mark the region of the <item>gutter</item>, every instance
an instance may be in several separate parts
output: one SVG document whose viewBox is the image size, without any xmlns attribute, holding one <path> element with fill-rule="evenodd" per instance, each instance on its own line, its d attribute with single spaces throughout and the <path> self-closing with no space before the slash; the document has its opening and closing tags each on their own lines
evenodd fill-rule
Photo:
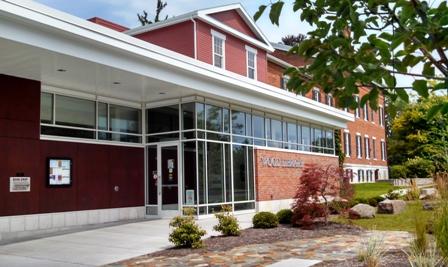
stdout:
<svg viewBox="0 0 448 267">
<path fill-rule="evenodd" d="M 194 34 L 193 32 L 194 38 L 194 59 L 197 59 L 197 25 L 195 20 L 192 15 L 190 18 L 190 19 L 193 23 L 193 28 Z"/>
</svg>

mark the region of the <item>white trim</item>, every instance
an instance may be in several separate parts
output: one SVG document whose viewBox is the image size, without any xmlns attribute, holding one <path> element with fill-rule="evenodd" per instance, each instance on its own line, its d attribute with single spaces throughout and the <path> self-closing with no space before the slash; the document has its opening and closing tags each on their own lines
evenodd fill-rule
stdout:
<svg viewBox="0 0 448 267">
<path fill-rule="evenodd" d="M 212 54 L 212 65 L 215 67 L 222 69 L 226 69 L 226 52 L 225 54 L 226 48 L 226 36 L 218 32 L 211 29 L 212 41 L 212 50 L 211 48 Z M 222 45 L 221 50 L 222 48 L 222 53 L 220 56 L 215 50 L 215 38 L 219 39 L 222 41 Z M 215 63 L 215 54 L 221 57 L 222 58 L 221 67 L 216 66 Z"/>
<path fill-rule="evenodd" d="M 246 45 L 246 76 L 251 79 L 256 80 L 257 80 L 258 76 L 257 74 L 258 70 L 257 63 L 258 65 L 257 54 L 257 50 L 250 47 Z M 253 78 L 249 77 L 249 68 L 253 69 L 249 65 L 249 53 L 252 53 L 254 56 L 254 66 L 253 68 L 254 72 L 254 76 Z"/>
<path fill-rule="evenodd" d="M 90 144 L 107 145 L 118 146 L 131 147 L 135 147 L 144 148 L 145 145 L 142 143 L 133 143 L 119 142 L 102 140 L 88 139 L 79 138 L 71 137 L 53 136 L 51 135 L 44 135 L 40 134 L 40 140 L 56 141 L 65 142 L 81 143 Z M 92 129 L 92 131 L 97 131 L 94 129 Z M 142 138 L 144 138 L 143 135 Z"/>
<path fill-rule="evenodd" d="M 358 136 L 362 136 L 361 135 L 359 132 L 356 132 L 357 137 Z"/>
<path fill-rule="evenodd" d="M 249 51 L 255 54 L 256 56 L 258 52 L 258 50 L 254 48 L 247 45 L 245 45 L 246 52 L 247 51 Z"/>
<path fill-rule="evenodd" d="M 345 134 L 346 133 L 350 133 L 350 130 L 348 129 L 344 129 Z"/>
<path fill-rule="evenodd" d="M 363 136 L 369 138 L 369 135 L 366 134 Z"/>
<path fill-rule="evenodd" d="M 343 167 L 345 168 L 345 167 L 349 168 L 353 167 L 364 168 L 372 168 L 387 169 L 388 167 L 389 166 L 379 165 L 374 165 L 360 164 L 348 163 L 344 163 Z"/>
<path fill-rule="evenodd" d="M 214 36 L 215 36 L 225 41 L 226 39 L 226 35 L 223 34 L 219 32 L 214 30 L 215 29 L 211 29 L 211 35 Z"/>
<path fill-rule="evenodd" d="M 283 152 L 299 154 L 311 155 L 336 158 L 339 156 L 329 154 L 313 152 L 297 150 L 292 150 L 280 148 L 277 148 L 265 146 L 254 145 L 253 147 L 254 149 L 265 150 L 275 151 L 279 152 Z M 326 149 L 330 149 L 331 148 L 327 148 L 319 147 L 320 148 Z M 272 140 L 266 140 L 269 141 L 274 141 Z M 297 144 L 300 145 L 304 145 L 302 144 Z M 308 146 L 311 147 L 311 145 Z M 277 141 L 280 142 L 282 141 Z M 233 143 L 236 144 L 238 143 Z"/>
<path fill-rule="evenodd" d="M 372 139 L 376 140 L 377 138 L 373 136 L 372 135 Z"/>
</svg>

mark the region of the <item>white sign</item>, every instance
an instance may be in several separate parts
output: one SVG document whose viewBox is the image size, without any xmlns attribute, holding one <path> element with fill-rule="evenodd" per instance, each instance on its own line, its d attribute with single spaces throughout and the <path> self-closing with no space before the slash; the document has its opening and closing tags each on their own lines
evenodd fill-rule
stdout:
<svg viewBox="0 0 448 267">
<path fill-rule="evenodd" d="M 49 181 L 48 184 L 52 186 L 65 185 L 70 185 L 71 183 L 71 160 L 67 159 L 49 159 L 49 178 L 48 176 Z"/>
<path fill-rule="evenodd" d="M 10 192 L 30 192 L 31 183 L 30 178 L 31 177 L 10 177 Z"/>
<path fill-rule="evenodd" d="M 261 159 L 264 166 L 269 167 L 274 167 L 293 168 L 302 168 L 304 164 L 303 165 L 303 161 L 299 160 L 291 159 L 282 159 L 274 157 L 262 157 Z"/>
<path fill-rule="evenodd" d="M 194 205 L 194 190 L 186 190 L 186 205 Z"/>
</svg>

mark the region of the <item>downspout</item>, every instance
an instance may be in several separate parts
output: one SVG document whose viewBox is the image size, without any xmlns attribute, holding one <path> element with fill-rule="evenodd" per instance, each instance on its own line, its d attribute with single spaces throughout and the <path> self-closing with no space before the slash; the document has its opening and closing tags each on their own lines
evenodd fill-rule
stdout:
<svg viewBox="0 0 448 267">
<path fill-rule="evenodd" d="M 190 19 L 193 23 L 194 37 L 194 59 L 197 59 L 197 27 L 196 22 L 193 18 L 192 16 Z"/>
</svg>

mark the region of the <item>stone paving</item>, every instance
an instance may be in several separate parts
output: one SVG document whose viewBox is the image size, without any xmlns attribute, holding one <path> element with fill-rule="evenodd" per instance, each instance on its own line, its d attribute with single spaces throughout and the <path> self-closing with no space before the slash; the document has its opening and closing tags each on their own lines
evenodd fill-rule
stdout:
<svg viewBox="0 0 448 267">
<path fill-rule="evenodd" d="M 193 266 L 199 267 L 204 266 L 265 266 L 285 259 L 296 258 L 318 260 L 343 260 L 356 257 L 359 250 L 371 235 L 379 235 L 383 240 L 385 249 L 390 250 L 403 249 L 407 247 L 413 235 L 406 232 L 388 231 L 371 231 L 365 232 L 360 235 L 337 235 L 311 239 L 303 239 L 265 244 L 259 244 L 237 247 L 227 251 L 209 252 L 201 254 L 193 253 L 183 257 L 168 257 L 162 256 L 150 258 L 143 256 L 132 259 L 109 266 Z"/>
</svg>

